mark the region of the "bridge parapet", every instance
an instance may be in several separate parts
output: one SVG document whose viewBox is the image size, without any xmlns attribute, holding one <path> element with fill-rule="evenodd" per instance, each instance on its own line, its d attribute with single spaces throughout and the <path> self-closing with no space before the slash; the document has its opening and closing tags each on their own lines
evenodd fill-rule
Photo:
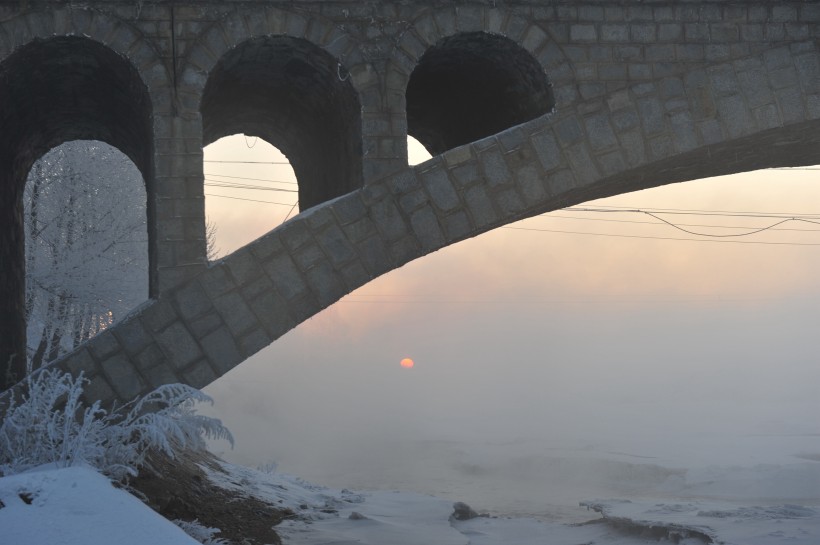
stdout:
<svg viewBox="0 0 820 545">
<path fill-rule="evenodd" d="M 562 3 L 546 7 L 531 2 L 476 2 L 457 7 L 438 3 L 242 2 L 156 4 L 138 9 L 115 2 L 91 2 L 87 8 L 21 9 L 0 12 L 0 60 L 36 37 L 47 42 L 53 34 L 84 34 L 130 60 L 147 87 L 153 110 L 153 163 L 144 170 L 155 215 L 149 217 L 156 284 L 151 301 L 56 364 L 62 368 L 91 378 L 88 398 L 123 402 L 160 384 L 181 381 L 201 388 L 303 321 L 375 277 L 440 248 L 521 218 L 596 198 L 694 178 L 756 168 L 820 163 L 820 6 L 813 2 L 658 2 L 629 3 L 598 1 Z M 337 61 L 335 79 L 349 81 L 359 100 L 360 147 L 345 152 L 362 154 L 352 193 L 348 187 L 219 262 L 205 263 L 202 146 L 209 121 L 201 108 L 210 77 L 224 59 L 243 62 L 233 51 L 261 56 L 263 49 L 240 49 L 251 40 L 269 40 L 271 36 L 287 37 L 287 42 L 264 42 L 289 51 L 291 61 L 308 62 L 313 46 Z M 504 43 L 470 36 L 502 36 L 515 45 L 507 60 L 533 59 L 550 80 L 553 111 L 522 120 L 512 108 L 506 114 L 511 126 L 463 133 L 423 120 L 428 103 L 408 99 L 413 74 L 431 48 L 446 46 L 436 62 L 474 62 L 472 54 L 491 56 L 486 44 Z M 429 135 L 428 145 L 443 153 L 418 167 L 406 167 L 407 127 Z M 454 104 L 476 85 L 471 82 L 448 99 Z M 329 65 L 312 65 L 314 77 L 327 77 Z M 539 85 L 519 80 L 518 90 L 537 92 Z M 467 36 L 466 45 L 443 41 L 452 36 Z M 524 80 L 530 72 L 524 67 L 516 73 Z"/>
</svg>

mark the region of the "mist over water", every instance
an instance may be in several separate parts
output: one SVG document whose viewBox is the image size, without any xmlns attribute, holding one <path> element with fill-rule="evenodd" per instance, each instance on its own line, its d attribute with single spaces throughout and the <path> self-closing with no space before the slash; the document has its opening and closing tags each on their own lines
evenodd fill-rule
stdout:
<svg viewBox="0 0 820 545">
<path fill-rule="evenodd" d="M 389 320 L 363 334 L 352 334 L 331 309 L 288 335 L 207 389 L 217 402 L 216 411 L 237 437 L 237 449 L 223 453 L 227 458 L 250 466 L 275 461 L 281 471 L 334 487 L 415 491 L 467 502 L 479 509 L 504 514 L 532 514 L 544 517 L 585 517 L 572 506 L 589 497 L 644 494 L 675 487 L 688 468 L 808 463 L 806 455 L 820 455 L 820 431 L 818 423 L 820 371 L 813 350 L 815 331 L 811 324 L 817 301 L 696 301 L 672 305 L 653 303 L 481 303 L 480 312 L 469 313 L 453 304 L 438 306 L 436 314 L 407 304 L 393 319 L 407 325 L 404 329 Z M 818 497 L 820 481 L 803 486 L 804 497 Z M 416 360 L 414 369 L 401 369 L 398 361 L 408 355 Z M 771 483 L 761 483 L 760 498 L 774 493 Z"/>
</svg>

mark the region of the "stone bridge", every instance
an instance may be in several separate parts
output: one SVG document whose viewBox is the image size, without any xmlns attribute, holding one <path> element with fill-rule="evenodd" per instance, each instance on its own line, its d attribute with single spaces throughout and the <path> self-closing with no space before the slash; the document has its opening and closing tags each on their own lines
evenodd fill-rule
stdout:
<svg viewBox="0 0 820 545">
<path fill-rule="evenodd" d="M 164 383 L 180 382 L 202 388 L 313 315 L 374 278 L 426 254 L 516 220 L 601 197 L 708 176 L 755 169 L 820 163 L 820 4 L 814 0 L 642 0 L 543 0 L 477 1 L 406 0 L 28 1 L 0 4 L 0 257 L 3 292 L 0 311 L 20 325 L 23 284 L 16 264 L 22 263 L 21 191 L 31 164 L 50 148 L 71 139 L 101 139 L 126 153 L 140 170 L 147 185 L 151 299 L 126 318 L 54 364 L 91 379 L 87 398 L 122 402 Z M 287 154 L 298 178 L 301 214 L 217 263 L 206 260 L 202 147 L 221 137 L 239 132 L 262 137 Z M 415 136 L 435 157 L 413 168 L 407 166 L 406 135 Z M 14 352 L 6 342 L 0 356 Z"/>
</svg>

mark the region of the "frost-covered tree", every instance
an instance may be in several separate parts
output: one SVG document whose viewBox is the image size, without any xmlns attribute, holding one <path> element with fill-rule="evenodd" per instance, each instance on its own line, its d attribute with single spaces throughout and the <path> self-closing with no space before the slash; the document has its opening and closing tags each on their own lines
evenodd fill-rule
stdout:
<svg viewBox="0 0 820 545">
<path fill-rule="evenodd" d="M 37 368 L 63 354 L 110 325 L 148 296 L 148 247 L 146 221 L 146 191 L 141 174 L 131 161 L 117 149 L 98 141 L 72 141 L 53 149 L 35 164 L 27 180 L 24 196 L 24 214 L 26 245 L 26 277 L 27 355 L 32 368 Z"/>
</svg>

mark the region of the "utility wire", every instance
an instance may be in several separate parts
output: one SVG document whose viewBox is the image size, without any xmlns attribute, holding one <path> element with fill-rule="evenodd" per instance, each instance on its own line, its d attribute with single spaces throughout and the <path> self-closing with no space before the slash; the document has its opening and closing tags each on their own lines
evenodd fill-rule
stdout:
<svg viewBox="0 0 820 545">
<path fill-rule="evenodd" d="M 552 215 L 553 213 L 543 214 L 536 217 L 543 219 L 575 220 L 582 221 L 613 223 L 635 224 L 640 225 L 661 225 L 660 223 L 652 221 L 628 220 L 594 218 L 573 216 L 564 216 Z M 683 223 L 678 225 L 688 227 L 703 227 L 721 229 L 748 229 L 750 227 L 709 224 L 691 224 Z M 778 231 L 809 232 L 820 232 L 820 229 L 775 228 L 771 230 Z M 554 212 L 561 212 L 564 210 L 558 210 Z"/>
<path fill-rule="evenodd" d="M 297 181 L 278 180 L 244 177 L 227 175 L 211 173 L 204 173 L 205 177 L 211 176 L 214 177 L 236 179 L 250 181 L 258 181 L 274 183 L 282 184 L 286 184 L 297 185 Z"/>
<path fill-rule="evenodd" d="M 234 164 L 260 164 L 283 165 L 290 165 L 290 161 L 253 161 L 225 160 L 203 160 L 204 163 L 211 163 Z"/>
<path fill-rule="evenodd" d="M 702 242 L 745 244 L 772 245 L 795 246 L 820 246 L 820 243 L 801 243 L 779 242 L 749 241 L 727 240 L 699 239 L 650 236 L 601 233 L 578 232 L 574 231 L 545 229 L 504 226 L 503 229 L 528 231 L 558 233 L 568 234 L 622 238 L 652 239 L 657 240 L 689 241 Z"/>
<path fill-rule="evenodd" d="M 820 214 L 807 214 L 778 212 L 774 213 L 762 212 L 733 211 L 719 210 L 678 209 L 676 208 L 636 208 L 605 206 L 588 206 L 586 207 L 569 207 L 561 209 L 563 211 L 572 211 L 606 213 L 631 212 L 649 212 L 666 214 L 732 217 L 771 218 L 781 219 L 788 218 L 795 218 L 816 220 L 820 220 Z"/>
<path fill-rule="evenodd" d="M 296 206 L 292 203 L 287 203 L 270 201 L 237 197 L 224 195 L 205 193 L 205 196 L 217 197 L 243 201 L 271 204 L 285 206 Z"/>
<path fill-rule="evenodd" d="M 280 188 L 268 187 L 250 184 L 244 184 L 215 180 L 209 180 L 206 178 L 204 185 L 207 186 L 220 187 L 238 189 L 252 190 L 269 191 L 291 193 L 298 193 L 298 190 Z"/>
</svg>

